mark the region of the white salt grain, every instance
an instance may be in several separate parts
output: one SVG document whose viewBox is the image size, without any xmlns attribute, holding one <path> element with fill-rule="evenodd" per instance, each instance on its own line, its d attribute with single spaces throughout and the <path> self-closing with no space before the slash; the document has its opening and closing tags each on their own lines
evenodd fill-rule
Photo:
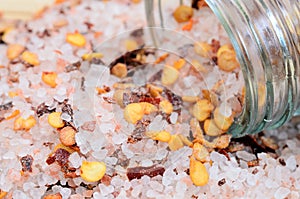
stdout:
<svg viewBox="0 0 300 199">
<path fill-rule="evenodd" d="M 118 134 L 114 134 L 112 138 L 113 143 L 118 145 L 124 142 L 128 139 L 126 135 L 124 134 L 120 134 L 122 133 Z"/>
<path fill-rule="evenodd" d="M 71 194 L 71 189 L 66 188 L 62 188 L 60 191 L 61 196 L 62 194 L 62 199 L 68 199 Z"/>
<path fill-rule="evenodd" d="M 111 185 L 107 186 L 103 184 L 99 184 L 98 186 L 102 195 L 102 196 L 106 196 L 114 191 L 114 187 Z"/>
<path fill-rule="evenodd" d="M 72 118 L 71 117 L 70 115 L 64 112 L 64 113 L 61 114 L 61 119 L 67 121 L 65 122 L 70 122 Z"/>
<path fill-rule="evenodd" d="M 16 189 L 13 193 L 12 198 L 19 199 L 29 199 L 29 198 L 24 192 L 17 190 Z"/>
<path fill-rule="evenodd" d="M 172 112 L 170 116 L 170 121 L 172 124 L 176 124 L 178 117 L 178 113 L 176 112 Z"/>
<path fill-rule="evenodd" d="M 257 159 L 255 158 L 257 157 L 253 154 L 249 153 L 245 151 L 237 151 L 236 153 L 237 157 L 244 160 L 245 161 L 249 161 Z"/>
<path fill-rule="evenodd" d="M 286 167 L 290 169 L 292 171 L 294 171 L 295 170 L 297 166 L 297 162 L 296 161 L 295 156 L 291 155 L 293 156 L 291 156 L 285 161 L 286 163 Z"/>
<path fill-rule="evenodd" d="M 69 160 L 71 164 L 74 168 L 79 168 L 82 162 L 81 158 L 77 152 L 72 153 L 69 157 Z"/>
<path fill-rule="evenodd" d="M 290 191 L 289 189 L 284 187 L 280 187 L 275 193 L 274 195 L 275 199 L 283 199 L 287 197 L 289 195 Z"/>
<path fill-rule="evenodd" d="M 227 161 L 227 158 L 223 155 L 217 152 L 213 151 L 212 153 L 211 151 L 210 157 L 213 162 L 218 162 L 218 163 Z"/>
</svg>

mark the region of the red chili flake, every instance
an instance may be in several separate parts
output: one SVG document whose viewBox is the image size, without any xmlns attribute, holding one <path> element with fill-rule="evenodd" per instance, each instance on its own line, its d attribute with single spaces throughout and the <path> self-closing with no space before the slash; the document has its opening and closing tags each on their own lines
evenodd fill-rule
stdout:
<svg viewBox="0 0 300 199">
<path fill-rule="evenodd" d="M 161 101 L 160 98 L 156 98 L 148 96 L 142 96 L 139 100 L 139 102 L 146 102 L 150 103 L 154 105 L 159 105 L 160 101 Z"/>
<path fill-rule="evenodd" d="M 252 160 L 247 162 L 248 167 L 252 167 L 259 166 L 259 161 L 257 158 L 256 160 Z"/>
<path fill-rule="evenodd" d="M 32 172 L 32 168 L 33 158 L 31 155 L 27 155 L 23 157 L 20 159 L 20 160 L 22 167 L 22 171 L 25 172 L 27 171 Z"/>
<path fill-rule="evenodd" d="M 221 155 L 222 153 L 225 157 L 226 155 L 226 157 L 228 160 L 229 161 L 230 161 L 230 157 L 226 150 L 225 149 L 221 149 L 218 151 Z"/>
<path fill-rule="evenodd" d="M 212 51 L 213 53 L 217 53 L 217 52 L 220 47 L 220 42 L 218 40 L 212 39 L 211 43 Z"/>
<path fill-rule="evenodd" d="M 224 178 L 219 181 L 218 182 L 218 186 L 222 186 L 226 183 L 226 179 Z"/>
<path fill-rule="evenodd" d="M 111 184 L 111 180 L 112 178 L 108 175 L 106 174 L 102 177 L 101 182 L 102 183 L 107 186 L 109 186 Z"/>
<path fill-rule="evenodd" d="M 87 27 L 89 30 L 94 27 L 94 24 L 93 24 L 89 22 L 84 22 L 84 23 Z"/>
<path fill-rule="evenodd" d="M 162 175 L 161 176 L 164 174 L 165 170 L 164 168 L 159 166 L 153 165 L 154 166 L 146 167 L 140 167 L 128 168 L 127 171 L 127 176 L 129 180 L 138 179 L 142 178 L 142 176 L 146 175 L 150 177 L 154 177 L 158 175 Z"/>
<path fill-rule="evenodd" d="M 70 154 L 67 150 L 60 148 L 58 149 L 57 149 L 53 155 L 47 158 L 46 162 L 48 163 L 46 164 L 51 164 L 55 162 L 57 162 L 60 166 L 64 165 L 68 163 L 68 159 L 70 155 Z"/>
</svg>

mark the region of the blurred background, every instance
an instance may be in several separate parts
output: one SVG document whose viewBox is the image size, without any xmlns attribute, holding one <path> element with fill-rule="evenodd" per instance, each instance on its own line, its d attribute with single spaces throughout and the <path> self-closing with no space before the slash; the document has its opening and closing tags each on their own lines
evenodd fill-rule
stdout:
<svg viewBox="0 0 300 199">
<path fill-rule="evenodd" d="M 17 19 L 28 20 L 41 11 L 46 7 L 56 2 L 58 0 L 0 0 L 0 20 L 3 19 Z"/>
</svg>

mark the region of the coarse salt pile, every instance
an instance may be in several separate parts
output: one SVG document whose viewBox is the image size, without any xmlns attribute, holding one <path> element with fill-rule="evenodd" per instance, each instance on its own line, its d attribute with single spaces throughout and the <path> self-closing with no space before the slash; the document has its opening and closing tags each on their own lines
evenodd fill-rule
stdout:
<svg viewBox="0 0 300 199">
<path fill-rule="evenodd" d="M 26 22 L 19 22 L 14 25 L 0 21 L 0 143 L 0 198 L 24 199 L 33 198 L 57 199 L 101 198 L 299 198 L 300 186 L 300 142 L 298 134 L 299 119 L 295 118 L 288 124 L 280 129 L 241 138 L 232 138 L 226 132 L 242 108 L 244 95 L 242 74 L 233 49 L 224 31 L 211 11 L 202 1 L 198 1 L 199 11 L 190 7 L 190 1 L 184 1 L 185 7 L 166 3 L 163 15 L 169 28 L 189 37 L 189 44 L 171 37 L 164 40 L 172 49 L 140 48 L 152 38 L 147 33 L 143 1 L 127 0 L 105 1 L 87 0 L 83 1 L 69 0 L 55 5 L 36 19 Z"/>
</svg>

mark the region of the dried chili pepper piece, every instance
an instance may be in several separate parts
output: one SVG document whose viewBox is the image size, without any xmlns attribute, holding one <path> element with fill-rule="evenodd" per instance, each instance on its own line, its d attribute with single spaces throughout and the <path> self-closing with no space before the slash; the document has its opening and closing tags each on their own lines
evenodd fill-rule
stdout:
<svg viewBox="0 0 300 199">
<path fill-rule="evenodd" d="M 160 166 L 154 165 L 153 166 L 147 167 L 140 167 L 128 168 L 127 171 L 127 176 L 129 180 L 138 179 L 142 178 L 142 176 L 146 175 L 150 177 L 150 178 L 154 177 L 158 175 L 163 175 L 166 169 Z"/>
<path fill-rule="evenodd" d="M 27 155 L 23 157 L 20 159 L 20 160 L 22 167 L 22 171 L 24 172 L 28 172 L 26 171 L 31 172 L 32 172 L 32 168 L 33 158 L 31 155 Z"/>
</svg>

